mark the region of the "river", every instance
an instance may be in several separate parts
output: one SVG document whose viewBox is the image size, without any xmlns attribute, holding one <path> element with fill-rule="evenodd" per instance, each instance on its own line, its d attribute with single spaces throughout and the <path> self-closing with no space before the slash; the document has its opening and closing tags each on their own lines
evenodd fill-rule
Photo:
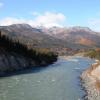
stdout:
<svg viewBox="0 0 100 100">
<path fill-rule="evenodd" d="M 84 91 L 81 89 L 79 75 L 80 77 L 81 72 L 91 65 L 91 64 L 95 61 L 88 58 L 82 57 L 78 57 L 78 56 L 76 57 L 72 57 L 68 59 L 59 58 L 57 62 L 54 64 L 42 69 L 38 71 L 32 71 L 26 74 L 23 74 L 17 75 L 1 78 L 0 79 L 0 100 L 83 100 L 81 99 L 84 94 Z"/>
</svg>

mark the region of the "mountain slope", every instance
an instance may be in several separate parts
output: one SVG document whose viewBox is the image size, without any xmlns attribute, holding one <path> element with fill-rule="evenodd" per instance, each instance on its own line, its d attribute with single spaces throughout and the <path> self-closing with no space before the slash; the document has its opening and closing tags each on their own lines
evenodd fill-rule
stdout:
<svg viewBox="0 0 100 100">
<path fill-rule="evenodd" d="M 85 49 L 89 48 L 100 47 L 100 35 L 97 33 L 86 27 L 77 27 L 65 28 L 53 27 L 48 29 L 43 27 L 37 28 L 39 27 L 35 28 L 34 28 L 27 24 L 12 24 L 14 25 L 6 26 L 1 26 L 0 29 L 2 32 L 2 34 L 6 34 L 7 36 L 11 37 L 15 40 L 19 40 L 21 42 L 26 44 L 30 47 L 43 48 L 65 48 L 80 49 L 84 49 L 85 47 Z"/>
<path fill-rule="evenodd" d="M 57 55 L 55 53 L 48 51 L 48 52 L 46 51 L 44 52 L 33 49 L 28 48 L 27 46 L 20 43 L 12 40 L 7 37 L 8 36 L 3 35 L 2 36 L 0 31 L 0 76 L 5 74 L 11 72 L 17 71 L 25 69 L 34 68 L 43 66 L 47 66 L 47 65 L 51 64 L 57 60 Z"/>
<path fill-rule="evenodd" d="M 100 34 L 99 36 L 100 33 L 95 32 L 90 29 L 86 27 L 78 27 L 64 28 L 60 28 L 54 27 L 50 29 L 48 29 L 48 34 L 52 34 L 50 35 L 53 36 L 57 38 L 61 39 L 68 42 L 70 41 L 70 43 L 81 44 L 79 45 L 91 46 L 89 47 L 94 46 L 99 46 L 100 48 Z M 46 31 L 47 33 L 47 30 Z"/>
<path fill-rule="evenodd" d="M 50 48 L 51 47 L 56 47 L 61 46 L 62 48 L 65 44 L 65 42 L 63 40 L 59 39 L 56 38 L 47 34 L 44 34 L 41 29 L 33 28 L 30 26 L 26 24 L 13 24 L 15 25 L 5 26 L 1 26 L 0 29 L 3 35 L 4 34 L 10 37 L 11 37 L 15 40 L 19 40 L 19 41 L 24 43 L 28 45 L 28 46 L 35 47 L 43 48 L 46 47 L 44 48 L 48 47 Z"/>
</svg>

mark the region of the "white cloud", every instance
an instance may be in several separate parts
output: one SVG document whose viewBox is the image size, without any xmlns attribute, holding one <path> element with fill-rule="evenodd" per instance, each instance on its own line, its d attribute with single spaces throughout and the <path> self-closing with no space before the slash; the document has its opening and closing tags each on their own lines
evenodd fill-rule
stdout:
<svg viewBox="0 0 100 100">
<path fill-rule="evenodd" d="M 25 20 L 23 19 L 14 18 L 10 17 L 6 17 L 6 18 L 0 20 L 0 25 L 3 26 L 14 24 L 23 23 L 25 23 Z"/>
<path fill-rule="evenodd" d="M 2 7 L 4 5 L 1 1 L 0 3 L 0 7 Z"/>
<path fill-rule="evenodd" d="M 41 26 L 48 27 L 57 26 L 62 27 L 63 26 L 66 19 L 66 17 L 61 13 L 56 13 L 46 12 L 43 14 L 39 14 L 35 12 L 34 14 L 37 15 L 34 19 L 35 20 L 29 20 L 22 18 L 16 18 L 8 17 L 0 20 L 0 25 L 3 25 L 1 26 L 5 25 L 4 26 L 7 25 L 15 24 L 22 23 L 26 23 L 31 25 L 32 26 Z"/>
<path fill-rule="evenodd" d="M 37 16 L 37 17 L 34 21 L 35 24 L 37 25 L 41 25 L 46 27 L 57 26 L 62 26 L 62 25 L 66 18 L 62 13 L 53 13 L 47 12 L 42 15 Z"/>
<path fill-rule="evenodd" d="M 100 25 L 100 19 L 92 19 L 88 22 L 92 25 Z"/>
<path fill-rule="evenodd" d="M 31 15 L 35 16 L 39 16 L 41 14 L 37 12 L 31 12 Z"/>
<path fill-rule="evenodd" d="M 94 30 L 97 31 L 99 31 L 100 33 L 100 18 L 92 18 L 94 19 L 90 19 L 88 22 L 89 27 Z"/>
<path fill-rule="evenodd" d="M 5 18 L 0 20 L 0 26 L 5 26 L 15 24 L 28 24 L 32 26 L 34 26 L 34 21 L 32 20 L 28 20 L 21 18 L 15 18 L 11 17 L 7 17 Z"/>
</svg>

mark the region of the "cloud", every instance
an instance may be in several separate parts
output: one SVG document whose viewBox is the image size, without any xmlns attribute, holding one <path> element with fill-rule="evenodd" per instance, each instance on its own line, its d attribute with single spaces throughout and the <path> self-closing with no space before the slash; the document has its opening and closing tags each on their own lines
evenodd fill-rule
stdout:
<svg viewBox="0 0 100 100">
<path fill-rule="evenodd" d="M 57 13 L 45 12 L 44 14 L 40 14 L 36 12 L 34 12 L 33 15 L 36 15 L 33 21 L 32 19 L 28 20 L 23 18 L 19 18 L 7 17 L 3 19 L 0 20 L 0 25 L 3 26 L 9 25 L 13 24 L 24 23 L 28 24 L 32 26 L 41 26 L 48 27 L 57 26 L 62 27 L 63 26 L 65 21 L 66 21 L 66 17 L 61 13 Z"/>
<path fill-rule="evenodd" d="M 27 20 L 23 18 L 15 18 L 11 17 L 7 17 L 5 18 L 0 20 L 0 26 L 5 26 L 15 24 L 28 24 L 32 26 L 34 26 L 34 21 L 32 20 Z"/>
<path fill-rule="evenodd" d="M 0 3 L 0 7 L 2 7 L 4 5 L 1 1 Z"/>
<path fill-rule="evenodd" d="M 37 12 L 31 12 L 31 15 L 35 16 L 39 16 L 41 14 Z"/>
<path fill-rule="evenodd" d="M 23 23 L 25 23 L 25 20 L 23 19 L 15 18 L 11 17 L 7 17 L 5 18 L 0 20 L 0 25 L 3 26 L 14 24 Z"/>
<path fill-rule="evenodd" d="M 100 19 L 91 19 L 89 22 L 89 24 L 94 25 L 100 25 Z"/>
<path fill-rule="evenodd" d="M 34 23 L 37 25 L 46 26 L 44 27 L 58 26 L 63 26 L 64 22 L 66 18 L 62 13 L 53 13 L 47 12 L 42 15 L 37 16 L 37 18 L 35 18 Z"/>
<path fill-rule="evenodd" d="M 100 33 L 100 18 L 93 18 L 89 20 L 88 23 L 89 27 L 90 27 L 96 31 L 99 31 Z"/>
</svg>

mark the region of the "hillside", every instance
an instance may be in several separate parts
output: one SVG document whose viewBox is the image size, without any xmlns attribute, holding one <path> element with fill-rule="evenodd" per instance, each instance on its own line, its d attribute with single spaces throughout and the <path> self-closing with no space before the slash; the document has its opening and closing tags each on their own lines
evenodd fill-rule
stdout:
<svg viewBox="0 0 100 100">
<path fill-rule="evenodd" d="M 30 26 L 27 24 L 13 24 L 15 25 L 5 26 L 1 26 L 0 29 L 3 35 L 4 34 L 8 36 L 15 40 L 16 39 L 20 41 L 20 42 L 25 44 L 29 46 L 29 47 L 44 48 L 56 47 L 61 46 L 62 48 L 65 44 L 65 42 L 60 39 L 57 39 L 54 37 L 44 33 L 41 29 L 34 28 Z"/>
<path fill-rule="evenodd" d="M 39 66 L 43 67 L 41 66 L 46 66 L 50 64 L 51 64 L 57 60 L 57 55 L 52 52 L 48 51 L 42 52 L 43 51 L 38 51 L 34 49 L 30 49 L 25 45 L 18 42 L 10 39 L 6 36 L 5 35 L 1 35 L 1 31 L 0 33 L 0 75 L 2 75 L 6 73 L 15 71 L 20 70 L 26 69 L 39 67 Z"/>
<path fill-rule="evenodd" d="M 45 28 L 44 32 L 45 31 L 52 36 L 56 37 L 57 38 L 61 39 L 69 43 L 69 42 L 74 44 L 86 46 L 91 47 L 100 47 L 100 33 L 95 32 L 88 28 L 89 27 L 84 27 L 76 26 L 78 27 L 63 28 L 54 27 L 46 30 Z"/>
<path fill-rule="evenodd" d="M 82 50 L 94 49 L 95 48 L 100 47 L 100 33 L 95 32 L 90 29 L 87 27 L 73 27 L 65 28 L 67 27 L 62 28 L 58 27 L 47 28 L 43 27 L 33 27 L 27 24 L 12 24 L 14 25 L 6 26 L 0 26 L 1 34 L 5 35 L 14 40 L 18 40 L 19 42 L 28 46 L 29 48 L 48 49 L 52 51 L 56 52 L 60 54 L 72 54 L 77 51 Z"/>
<path fill-rule="evenodd" d="M 91 58 L 100 60 L 100 48 L 95 48 L 97 49 L 90 50 L 84 54 L 86 55 L 84 56 L 87 56 Z"/>
</svg>

